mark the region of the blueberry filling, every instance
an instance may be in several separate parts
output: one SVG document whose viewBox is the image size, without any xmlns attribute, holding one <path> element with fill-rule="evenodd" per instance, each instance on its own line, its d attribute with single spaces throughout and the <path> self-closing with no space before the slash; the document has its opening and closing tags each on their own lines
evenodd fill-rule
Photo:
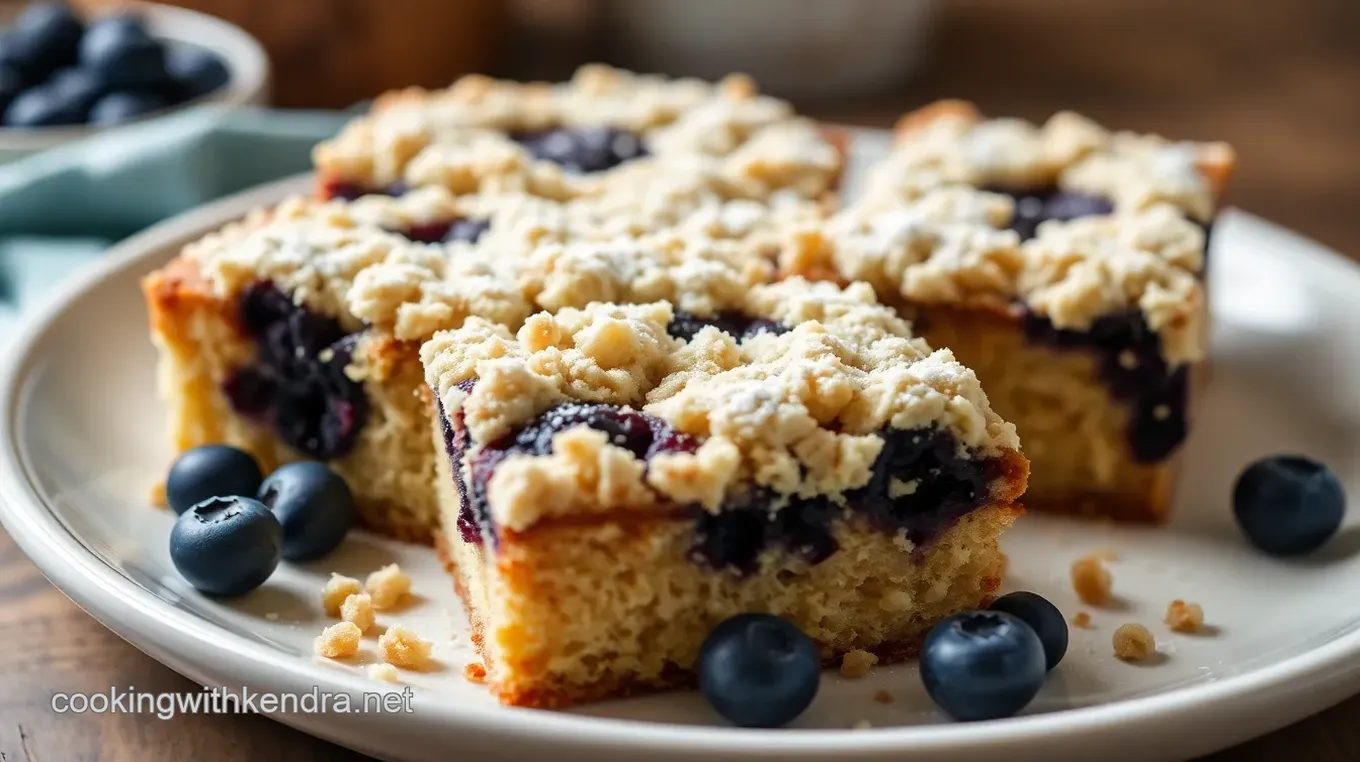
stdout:
<svg viewBox="0 0 1360 762">
<path fill-rule="evenodd" d="M 1096 319 L 1087 331 L 1059 330 L 1045 317 L 1025 312 L 1023 326 L 1028 341 L 1062 349 L 1086 349 L 1095 352 L 1098 359 L 1100 376 L 1114 398 L 1128 405 L 1131 409 L 1126 439 L 1137 462 L 1155 463 L 1169 456 L 1183 441 L 1187 432 L 1186 410 L 1188 395 L 1188 366 L 1171 369 L 1163 358 L 1159 336 L 1149 328 L 1140 311 L 1133 310 Z"/>
<path fill-rule="evenodd" d="M 885 442 L 868 484 L 847 494 L 844 507 L 825 497 L 795 498 L 773 512 L 774 493 L 755 488 L 731 497 L 717 514 L 692 505 L 689 510 L 694 523 L 694 539 L 689 552 L 693 561 L 715 569 L 729 569 L 745 575 L 756 571 L 761 552 L 772 547 L 796 554 L 811 564 L 822 563 L 839 549 L 832 532 L 834 522 L 847 512 L 862 515 L 873 528 L 888 533 L 902 532 L 917 545 L 927 544 L 960 518 L 986 501 L 988 481 L 995 476 L 992 462 L 962 458 L 953 434 L 933 427 L 908 431 L 890 430 L 881 434 Z M 486 492 L 497 466 L 511 454 L 542 456 L 552 453 L 552 436 L 580 424 L 608 434 L 611 442 L 646 461 L 661 453 L 694 452 L 699 442 L 652 415 L 612 405 L 570 402 L 556 405 L 520 429 L 480 449 L 468 459 L 466 480 L 460 468 L 470 444 L 460 410 L 449 416 L 439 402 L 444 441 L 461 499 L 458 526 L 463 541 L 480 544 L 485 536 L 495 537 Z M 465 380 L 458 388 L 470 393 L 474 382 Z"/>
<path fill-rule="evenodd" d="M 224 383 L 224 392 L 237 413 L 268 422 L 282 441 L 308 456 L 321 459 L 337 458 L 351 451 L 368 414 L 368 401 L 361 386 L 343 372 L 352 358 L 359 334 L 347 334 L 336 320 L 316 314 L 297 304 L 271 283 L 261 281 L 247 288 L 238 303 L 243 330 L 257 345 L 257 358 L 253 364 L 235 371 Z"/>
<path fill-rule="evenodd" d="M 448 243 L 460 241 L 474 244 L 490 227 L 490 220 L 468 219 L 456 219 L 449 221 L 442 221 L 419 223 L 395 232 L 413 241 L 421 243 Z"/>
<path fill-rule="evenodd" d="M 564 127 L 515 133 L 510 137 L 523 146 L 535 159 L 556 163 L 570 173 L 585 174 L 608 170 L 624 162 L 647 155 L 639 135 L 612 127 L 597 126 L 593 127 Z"/>
<path fill-rule="evenodd" d="M 1113 213 L 1113 204 L 1104 197 L 1061 190 L 1055 187 L 1021 190 L 994 186 L 983 189 L 1011 196 L 1015 202 L 1014 213 L 1009 227 L 1020 235 L 1021 240 L 1033 239 L 1040 223 L 1050 220 L 1066 221 L 1088 216 L 1105 215 Z"/>
<path fill-rule="evenodd" d="M 402 181 L 397 181 L 384 188 L 379 188 L 342 180 L 333 180 L 325 183 L 321 194 L 323 198 L 353 201 L 368 195 L 384 195 L 394 197 L 400 197 L 411 189 Z"/>
<path fill-rule="evenodd" d="M 750 317 L 739 312 L 729 311 L 720 313 L 712 317 L 701 317 L 685 311 L 676 309 L 667 327 L 667 331 L 670 336 L 688 342 L 704 327 L 714 326 L 740 341 L 764 332 L 782 334 L 790 330 L 787 326 L 768 319 Z"/>
</svg>

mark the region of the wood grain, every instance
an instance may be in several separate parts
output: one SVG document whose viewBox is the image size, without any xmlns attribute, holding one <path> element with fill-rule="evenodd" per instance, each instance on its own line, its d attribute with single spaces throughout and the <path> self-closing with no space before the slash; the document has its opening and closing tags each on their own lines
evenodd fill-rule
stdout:
<svg viewBox="0 0 1360 762">
<path fill-rule="evenodd" d="M 1242 165 L 1230 201 L 1352 254 L 1360 252 L 1360 216 L 1355 210 L 1360 179 L 1360 4 L 1352 0 L 1199 0 L 1147 0 L 1099 3 L 1088 0 L 965 0 L 947 5 L 928 70 L 896 94 L 858 103 L 804 104 L 811 112 L 837 121 L 887 125 L 903 110 L 943 96 L 970 98 L 990 113 L 1041 118 L 1062 107 L 1080 110 L 1107 124 L 1183 137 L 1224 139 L 1236 144 Z M 196 687 L 118 639 L 55 590 L 0 531 L 0 729 L 0 762 L 227 760 L 359 760 L 364 758 L 256 716 L 183 716 L 167 722 L 143 715 L 57 716 L 48 707 L 53 692 L 98 691 L 117 685 L 152 691 L 192 691 Z M 1213 762 L 1262 762 L 1283 759 L 1342 762 L 1360 759 L 1360 701 L 1359 697 L 1302 723 L 1207 759 Z"/>
</svg>

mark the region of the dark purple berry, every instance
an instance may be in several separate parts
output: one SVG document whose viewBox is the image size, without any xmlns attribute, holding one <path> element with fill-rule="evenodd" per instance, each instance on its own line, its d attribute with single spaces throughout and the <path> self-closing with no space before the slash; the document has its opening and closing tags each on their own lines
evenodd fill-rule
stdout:
<svg viewBox="0 0 1360 762">
<path fill-rule="evenodd" d="M 1012 716 L 1029 704 L 1043 686 L 1047 670 L 1044 648 L 1036 632 L 1020 619 L 1002 611 L 960 613 L 936 625 L 927 636 L 920 654 L 920 673 L 927 692 L 939 707 L 953 719 L 966 721 L 997 719 Z"/>
<path fill-rule="evenodd" d="M 37 76 L 75 63 L 79 44 L 84 31 L 84 25 L 68 5 L 62 2 L 40 2 L 31 4 L 20 14 L 13 31 L 17 43 L 32 66 L 32 72 Z"/>
<path fill-rule="evenodd" d="M 1345 515 L 1346 501 L 1341 482 L 1327 466 L 1305 456 L 1281 455 L 1264 458 L 1253 463 L 1244 470 L 1235 483 L 1232 496 L 1235 519 L 1254 546 L 1272 555 L 1287 556 L 1304 554 L 1320 548 L 1337 532 Z"/>
<path fill-rule="evenodd" d="M 171 80 L 166 68 L 164 45 L 149 34 L 139 18 L 128 15 L 119 15 L 93 22 L 80 42 L 79 58 L 81 67 L 98 73 L 102 80 L 112 87 L 123 89 L 156 90 L 164 88 Z"/>
<path fill-rule="evenodd" d="M 569 173 L 586 174 L 607 170 L 625 162 L 645 155 L 646 151 L 637 134 L 610 127 L 564 127 L 517 134 L 512 137 L 524 146 L 535 159 L 556 163 Z"/>
<path fill-rule="evenodd" d="M 821 665 L 817 644 L 791 623 L 770 614 L 748 613 L 728 618 L 711 631 L 701 646 L 698 659 L 698 679 L 700 691 L 719 714 L 739 727 L 778 728 L 796 719 L 813 702 L 819 687 Z"/>
<path fill-rule="evenodd" d="M 259 465 L 251 455 L 237 448 L 225 445 L 216 444 L 196 447 L 183 452 L 170 468 L 165 485 L 167 503 L 178 514 L 182 514 L 194 505 L 211 497 L 238 495 L 254 498 L 263 478 Z"/>
<path fill-rule="evenodd" d="M 1065 617 L 1057 607 L 1045 598 L 1035 593 L 1026 591 L 1018 591 L 998 598 L 990 607 L 991 610 L 1004 612 L 1019 618 L 1031 627 L 1039 637 L 1044 649 L 1047 669 L 1051 670 L 1060 663 L 1066 652 L 1069 641 L 1069 633 Z"/>
<path fill-rule="evenodd" d="M 278 519 L 262 504 L 249 496 L 211 497 L 181 514 L 170 534 L 170 554 L 175 567 L 188 582 L 204 593 L 221 596 L 242 595 L 260 586 L 272 575 L 281 558 L 283 531 Z"/>
<path fill-rule="evenodd" d="M 128 92 L 116 92 L 105 96 L 95 103 L 90 110 L 89 122 L 96 125 L 107 126 L 120 124 L 158 112 L 168 107 L 169 102 L 161 96 L 150 93 Z"/>
<path fill-rule="evenodd" d="M 230 73 L 223 59 L 215 53 L 203 48 L 188 46 L 178 46 L 169 48 L 166 54 L 166 68 L 176 86 L 178 100 L 190 100 L 208 95 L 226 86 L 230 79 Z"/>
<path fill-rule="evenodd" d="M 668 334 L 675 338 L 688 342 L 704 328 L 710 326 L 715 327 L 739 341 L 761 333 L 783 334 L 789 330 L 787 326 L 768 319 L 749 317 L 739 312 L 722 312 L 710 317 L 699 316 L 687 311 L 676 309 L 667 328 Z"/>
<path fill-rule="evenodd" d="M 347 483 L 331 469 L 319 462 L 304 461 L 282 465 L 265 479 L 259 490 L 258 500 L 275 513 L 283 528 L 283 558 L 295 561 L 316 559 L 333 551 L 345 537 L 356 519 L 357 511 L 353 495 Z"/>
<path fill-rule="evenodd" d="M 1010 228 L 1018 233 L 1023 241 L 1035 237 L 1038 226 L 1043 222 L 1050 220 L 1066 221 L 1087 216 L 1112 214 L 1113 206 L 1108 199 L 1098 196 L 1065 191 L 1055 188 L 1048 188 L 1028 190 L 1017 190 L 991 186 L 987 190 L 1008 195 L 1015 199 L 1014 212 Z"/>
</svg>

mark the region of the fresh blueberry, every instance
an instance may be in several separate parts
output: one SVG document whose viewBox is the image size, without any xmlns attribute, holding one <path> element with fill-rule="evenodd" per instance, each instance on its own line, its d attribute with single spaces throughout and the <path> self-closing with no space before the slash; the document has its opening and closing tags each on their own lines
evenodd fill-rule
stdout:
<svg viewBox="0 0 1360 762">
<path fill-rule="evenodd" d="M 64 2 L 41 2 L 29 5 L 19 17 L 14 28 L 16 42 L 39 72 L 50 72 L 58 68 L 75 64 L 77 52 L 84 30 L 84 25 Z"/>
<path fill-rule="evenodd" d="M 0 64 L 0 114 L 4 111 L 9 105 L 24 89 L 24 81 L 22 75 L 11 66 Z"/>
<path fill-rule="evenodd" d="M 1233 492 L 1234 513 L 1239 525 L 1252 543 L 1267 553 L 1284 556 L 1303 554 L 1317 549 L 1337 532 L 1345 512 L 1345 496 L 1341 483 L 1325 465 L 1304 456 L 1280 455 L 1261 459 L 1247 467 L 1237 479 Z"/>
<path fill-rule="evenodd" d="M 263 476 L 254 458 L 242 450 L 226 445 L 205 445 L 188 450 L 179 456 L 171 467 L 165 484 L 167 501 L 176 514 L 182 514 L 198 503 L 215 496 L 255 496 L 260 488 Z"/>
<path fill-rule="evenodd" d="M 315 559 L 332 551 L 344 538 L 354 522 L 356 507 L 351 490 L 342 478 L 321 462 L 303 461 L 281 466 L 266 478 L 259 490 L 259 501 L 275 512 L 283 528 L 283 557 L 291 561 Z"/>
<path fill-rule="evenodd" d="M 232 496 L 210 498 L 194 506 L 180 516 L 171 532 L 170 549 L 172 561 L 183 577 L 199 590 L 208 594 L 224 596 L 242 595 L 262 585 L 279 565 L 282 550 L 283 530 L 276 516 L 260 502 L 248 497 Z"/>
<path fill-rule="evenodd" d="M 43 85 L 19 93 L 5 111 L 3 120 L 6 127 L 32 128 L 80 124 L 84 119 L 85 113 L 78 108 L 78 104 L 71 102 L 50 85 Z"/>
<path fill-rule="evenodd" d="M 29 52 L 19 36 L 14 31 L 0 31 L 0 64 L 11 69 L 16 73 L 29 85 L 39 81 L 45 76 L 45 72 L 40 71 L 40 66 L 29 57 Z"/>
<path fill-rule="evenodd" d="M 921 676 L 928 694 L 945 713 L 958 720 L 970 721 L 1009 717 L 1024 708 L 1042 688 L 1046 672 L 1044 647 L 1035 631 L 1020 618 L 998 611 L 961 613 L 941 622 L 927 635 L 920 657 Z"/>
<path fill-rule="evenodd" d="M 87 114 L 92 106 L 104 95 L 106 88 L 104 83 L 98 75 L 86 69 L 71 67 L 56 72 L 47 84 L 71 109 L 78 111 L 83 115 Z"/>
<path fill-rule="evenodd" d="M 220 89 L 228 83 L 231 75 L 221 57 L 201 47 L 169 47 L 166 56 L 166 68 L 178 87 L 180 97 L 184 100 L 199 98 Z"/>
<path fill-rule="evenodd" d="M 97 72 L 112 87 L 154 90 L 166 86 L 171 77 L 166 70 L 165 49 L 161 42 L 151 37 L 139 20 L 129 16 L 115 16 L 95 22 L 90 27 L 80 42 L 79 59 L 82 66 Z"/>
<path fill-rule="evenodd" d="M 700 690 L 719 714 L 740 727 L 780 727 L 797 718 L 810 704 L 817 693 L 820 677 L 820 661 L 816 643 L 791 623 L 769 614 L 741 614 L 723 621 L 709 634 L 700 648 L 698 678 Z"/>
<path fill-rule="evenodd" d="M 1058 608 L 1045 598 L 1035 593 L 1026 591 L 1018 591 L 1001 597 L 992 604 L 991 610 L 1004 612 L 1019 618 L 1031 627 L 1039 637 L 1044 649 L 1047 669 L 1051 670 L 1060 663 L 1068 647 L 1069 635 L 1066 620 Z"/>
<path fill-rule="evenodd" d="M 90 123 L 103 126 L 121 124 L 166 108 L 170 104 L 164 97 L 151 93 L 127 92 L 116 92 L 105 96 L 93 105 L 89 114 Z"/>
</svg>

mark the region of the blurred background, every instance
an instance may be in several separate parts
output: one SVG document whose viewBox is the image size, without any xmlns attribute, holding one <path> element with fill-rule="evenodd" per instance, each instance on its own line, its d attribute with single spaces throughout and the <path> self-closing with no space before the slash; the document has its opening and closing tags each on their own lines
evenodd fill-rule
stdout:
<svg viewBox="0 0 1360 762">
<path fill-rule="evenodd" d="M 1242 159 L 1230 201 L 1356 256 L 1360 250 L 1360 57 L 1360 2 L 1352 0 L 786 0 L 175 0 L 179 4 L 225 18 L 260 39 L 272 60 L 275 106 L 343 108 L 393 86 L 438 86 L 469 70 L 547 79 L 563 79 L 581 62 L 599 60 L 662 73 L 714 76 L 736 69 L 755 75 L 768 92 L 789 97 L 812 115 L 842 122 L 887 126 L 903 110 L 943 96 L 975 100 L 986 113 L 1042 119 L 1057 109 L 1074 108 L 1110 126 L 1234 143 Z"/>
<path fill-rule="evenodd" d="M 261 42 L 272 64 L 271 104 L 289 108 L 346 108 L 387 89 L 409 85 L 440 86 L 471 70 L 521 78 L 563 79 L 581 62 L 600 60 L 642 70 L 713 77 L 738 69 L 756 76 L 766 91 L 789 98 L 813 116 L 848 123 L 887 126 L 899 113 L 938 97 L 975 100 L 986 113 L 1041 119 L 1062 108 L 1078 110 L 1109 126 L 1234 143 L 1242 159 L 1230 201 L 1354 255 L 1360 252 L 1360 215 L 1353 210 L 1360 177 L 1360 1 L 1349 0 L 834 0 L 171 0 L 236 24 Z M 87 10 L 121 5 L 107 0 L 75 0 Z"/>
</svg>

